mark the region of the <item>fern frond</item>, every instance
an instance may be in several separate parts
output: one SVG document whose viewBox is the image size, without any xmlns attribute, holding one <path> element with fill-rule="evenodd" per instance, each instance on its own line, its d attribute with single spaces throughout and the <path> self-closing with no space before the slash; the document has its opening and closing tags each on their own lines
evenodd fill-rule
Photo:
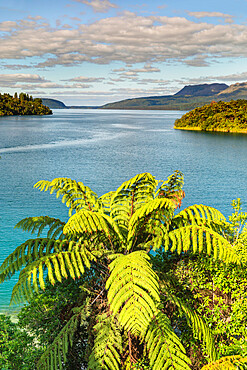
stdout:
<svg viewBox="0 0 247 370">
<path fill-rule="evenodd" d="M 92 191 L 89 187 L 85 186 L 82 182 L 77 182 L 69 178 L 56 178 L 51 181 L 42 180 L 37 183 L 33 186 L 41 191 L 48 191 L 49 189 L 51 195 L 54 191 L 57 198 L 62 196 L 62 202 L 66 204 L 69 209 L 69 216 L 71 216 L 73 211 L 77 211 L 82 209 L 91 210 L 98 210 L 100 206 L 98 201 L 98 197 L 96 193 Z"/>
<path fill-rule="evenodd" d="M 108 301 L 113 312 L 113 316 L 119 314 L 118 319 L 119 323 L 128 331 L 132 332 L 132 334 L 137 335 L 144 332 L 155 312 L 157 303 L 160 299 L 159 294 L 159 287 L 158 278 L 152 269 L 149 261 L 149 256 L 143 251 L 138 251 L 125 255 L 118 255 L 109 266 L 111 274 L 106 283 L 106 289 L 108 289 Z"/>
<path fill-rule="evenodd" d="M 166 228 L 169 224 L 173 215 L 174 211 L 174 205 L 172 201 L 168 199 L 157 198 L 141 206 L 133 215 L 130 220 L 128 230 L 128 237 L 127 241 L 128 245 L 128 249 L 131 249 L 139 234 L 147 233 L 156 235 L 158 229 L 158 235 L 163 234 L 163 230 L 166 234 Z"/>
<path fill-rule="evenodd" d="M 115 191 L 112 191 L 102 195 L 98 200 L 101 205 L 101 207 L 100 211 L 102 210 L 103 212 L 109 216 L 110 216 L 110 211 L 111 201 L 114 195 L 115 195 Z"/>
<path fill-rule="evenodd" d="M 200 226 L 203 225 L 212 228 L 216 231 L 219 227 L 219 223 L 220 224 L 226 220 L 223 214 L 215 208 L 207 206 L 201 204 L 199 205 L 195 204 L 186 208 L 178 213 L 173 219 L 173 223 L 178 227 L 188 226 L 189 225 L 196 224 Z"/>
<path fill-rule="evenodd" d="M 143 204 L 153 199 L 155 190 L 157 186 L 158 182 L 151 174 L 147 173 L 138 174 L 138 175 L 123 183 L 116 191 L 112 198 L 111 205 L 111 216 L 115 221 L 116 217 L 118 222 L 123 229 L 128 230 L 128 222 L 131 217 L 138 208 Z"/>
<path fill-rule="evenodd" d="M 44 256 L 64 250 L 66 250 L 71 242 L 67 240 L 55 240 L 47 238 L 38 238 L 34 239 L 30 239 L 23 243 L 14 250 L 4 261 L 0 267 L 0 283 L 10 278 L 18 271 L 24 266 L 33 262 Z"/>
<path fill-rule="evenodd" d="M 119 229 L 117 224 L 108 216 L 99 212 L 94 212 L 82 210 L 72 216 L 68 221 L 64 228 L 64 234 L 70 233 L 85 234 L 97 235 L 99 239 L 101 233 L 109 239 L 112 237 L 118 239 L 118 241 L 122 241 L 123 239 L 122 235 Z"/>
<path fill-rule="evenodd" d="M 167 239 L 165 247 L 166 252 L 169 248 L 171 252 L 175 252 L 179 254 L 183 252 L 187 252 L 198 253 L 204 252 L 211 256 L 212 252 L 215 259 L 220 259 L 227 263 L 233 262 L 237 263 L 241 262 L 238 255 L 235 250 L 232 246 L 224 237 L 210 229 L 202 226 L 192 225 L 193 226 L 181 227 L 178 229 L 172 231 L 168 233 L 169 239 Z"/>
<path fill-rule="evenodd" d="M 63 228 L 65 224 L 65 222 L 63 222 L 58 219 L 47 216 L 40 216 L 38 217 L 28 217 L 23 219 L 16 224 L 15 228 L 20 228 L 24 231 L 25 231 L 33 233 L 37 232 L 37 237 L 39 237 L 42 233 L 44 229 L 44 228 L 49 227 L 49 229 L 47 233 L 47 238 L 54 239 L 60 239 L 64 238 L 63 232 Z"/>
<path fill-rule="evenodd" d="M 121 360 L 120 356 L 122 352 L 122 340 L 119 326 L 116 319 L 109 314 L 105 313 L 97 316 L 97 323 L 94 327 L 96 334 L 94 342 L 94 346 L 91 354 L 89 358 L 88 369 L 93 370 L 121 370 Z"/>
<path fill-rule="evenodd" d="M 236 355 L 232 356 L 226 356 L 214 362 L 212 362 L 202 367 L 201 370 L 233 370 L 240 369 L 244 370 L 246 368 L 247 362 L 247 357 L 242 357 L 239 355 Z"/>
<path fill-rule="evenodd" d="M 150 363 L 150 367 L 154 370 L 167 369 L 172 370 L 189 370 L 190 359 L 186 355 L 185 349 L 177 336 L 174 332 L 172 328 L 169 320 L 167 316 L 161 311 L 157 311 L 156 315 L 152 319 L 147 330 L 144 340 L 145 340 L 147 346 L 147 350 Z"/>
<path fill-rule="evenodd" d="M 169 301 L 174 303 L 182 314 L 185 315 L 188 325 L 192 327 L 192 331 L 195 338 L 202 340 L 205 346 L 211 362 L 217 360 L 217 354 L 215 346 L 213 334 L 207 325 L 194 309 L 193 309 L 180 298 L 176 295 L 171 292 L 168 285 L 164 285 L 164 294 Z"/>
<path fill-rule="evenodd" d="M 57 281 L 62 283 L 62 278 L 66 278 L 70 276 L 74 279 L 79 278 L 85 273 L 85 267 L 90 268 L 90 261 L 95 260 L 95 258 L 89 251 L 84 248 L 78 247 L 71 251 L 61 252 L 54 253 L 40 258 L 27 266 L 21 271 L 18 282 L 15 285 L 12 292 L 11 303 L 19 303 L 30 298 L 34 291 L 39 291 L 39 288 L 45 290 L 45 275 L 53 286 Z"/>
<path fill-rule="evenodd" d="M 72 347 L 73 343 L 73 338 L 76 331 L 79 326 L 87 325 L 87 319 L 90 313 L 88 306 L 86 304 L 76 308 L 76 312 L 69 320 L 52 343 L 48 347 L 43 354 L 39 360 L 37 364 L 37 370 L 61 370 L 64 368 L 63 364 L 66 363 L 67 358 L 66 357 L 69 347 Z"/>
<path fill-rule="evenodd" d="M 185 194 L 183 190 L 182 189 L 184 182 L 183 172 L 177 170 L 170 176 L 169 176 L 167 180 L 162 182 L 162 183 L 156 192 L 155 197 L 157 196 L 160 197 L 164 197 L 168 199 L 171 199 L 174 204 L 175 208 L 180 207 L 181 205 L 182 199 L 184 198 Z"/>
</svg>

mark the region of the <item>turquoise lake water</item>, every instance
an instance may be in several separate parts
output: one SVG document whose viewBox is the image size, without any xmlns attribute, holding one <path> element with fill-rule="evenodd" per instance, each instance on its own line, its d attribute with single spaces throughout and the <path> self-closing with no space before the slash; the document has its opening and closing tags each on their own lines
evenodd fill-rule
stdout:
<svg viewBox="0 0 247 370">
<path fill-rule="evenodd" d="M 101 110 L 54 110 L 53 116 L 35 117 L 0 117 L 0 207 L 0 264 L 14 248 L 32 236 L 14 228 L 15 224 L 22 218 L 30 216 L 47 215 L 65 220 L 67 216 L 67 208 L 53 196 L 33 188 L 33 184 L 42 179 L 51 180 L 56 177 L 69 177 L 82 182 L 89 186 L 100 195 L 116 188 L 124 181 L 141 172 L 151 172 L 158 179 L 164 179 L 177 169 L 181 170 L 185 177 L 185 198 L 182 206 L 198 203 L 203 203 L 217 208 L 227 216 L 231 213 L 231 200 L 240 196 L 243 202 L 243 207 L 247 212 L 247 135 L 219 133 L 208 133 L 173 130 L 174 120 L 178 118 L 185 112 L 177 111 L 123 111 Z M 0 286 L 0 312 L 10 312 L 9 303 L 12 289 L 17 280 L 15 276 Z"/>
</svg>

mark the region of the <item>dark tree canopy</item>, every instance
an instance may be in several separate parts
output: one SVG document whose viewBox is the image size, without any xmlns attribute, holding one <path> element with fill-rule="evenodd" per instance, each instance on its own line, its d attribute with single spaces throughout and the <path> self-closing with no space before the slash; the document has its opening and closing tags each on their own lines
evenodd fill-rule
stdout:
<svg viewBox="0 0 247 370">
<path fill-rule="evenodd" d="M 52 111 L 48 107 L 43 105 L 41 99 L 37 98 L 35 99 L 27 94 L 23 93 L 19 94 L 15 93 L 13 98 L 10 94 L 3 93 L 5 94 L 0 94 L 0 116 L 23 115 L 45 115 L 52 114 Z"/>
</svg>

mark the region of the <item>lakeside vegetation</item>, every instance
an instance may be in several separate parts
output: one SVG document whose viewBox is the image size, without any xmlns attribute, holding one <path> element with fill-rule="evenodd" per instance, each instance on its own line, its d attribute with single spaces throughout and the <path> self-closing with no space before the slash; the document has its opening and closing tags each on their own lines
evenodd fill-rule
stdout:
<svg viewBox="0 0 247 370">
<path fill-rule="evenodd" d="M 185 114 L 179 119 L 175 120 L 174 128 L 179 129 L 191 130 L 214 131 L 230 132 L 241 133 L 247 133 L 247 100 L 241 99 L 237 100 L 231 100 L 230 102 L 226 102 L 220 101 L 216 103 L 214 101 L 209 104 L 197 108 Z"/>
<path fill-rule="evenodd" d="M 68 208 L 68 221 L 64 222 L 47 216 L 25 218 L 17 224 L 17 228 L 37 234 L 36 238 L 30 239 L 16 248 L 0 267 L 0 283 L 6 280 L 21 270 L 19 279 L 13 290 L 12 301 L 29 301 L 19 314 L 19 324 L 12 325 L 7 318 L 0 317 L 0 364 L 3 368 L 15 370 L 43 370 L 74 369 L 109 370 L 150 369 L 198 370 L 213 361 L 206 369 L 246 369 L 247 339 L 246 333 L 247 313 L 247 251 L 247 213 L 242 212 L 240 199 L 232 202 L 233 212 L 228 221 L 217 209 L 202 205 L 193 205 L 179 211 L 184 196 L 182 172 L 176 171 L 166 180 L 158 181 L 149 173 L 139 174 L 122 184 L 119 188 L 100 197 L 84 184 L 67 178 L 58 178 L 51 181 L 40 181 L 34 186 L 41 191 L 48 191 L 61 197 Z M 1 327 L 4 336 L 1 342 Z"/>
<path fill-rule="evenodd" d="M 26 115 L 47 115 L 52 114 L 52 111 L 46 106 L 42 104 L 42 100 L 38 98 L 35 99 L 27 94 L 23 93 L 18 94 L 16 93 L 12 96 L 6 93 L 2 94 L 0 92 L 0 116 Z"/>
</svg>

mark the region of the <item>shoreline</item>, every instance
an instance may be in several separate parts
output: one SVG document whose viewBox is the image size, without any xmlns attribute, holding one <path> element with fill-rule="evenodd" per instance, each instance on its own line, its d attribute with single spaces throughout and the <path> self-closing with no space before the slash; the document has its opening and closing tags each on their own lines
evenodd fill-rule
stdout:
<svg viewBox="0 0 247 370">
<path fill-rule="evenodd" d="M 174 129 L 181 130 L 195 131 L 210 132 L 217 132 L 230 133 L 243 134 L 247 134 L 247 129 L 241 129 L 237 130 L 235 129 L 231 130 L 223 129 L 212 129 L 204 130 L 198 127 L 192 127 L 186 126 L 188 127 L 174 127 Z"/>
</svg>

